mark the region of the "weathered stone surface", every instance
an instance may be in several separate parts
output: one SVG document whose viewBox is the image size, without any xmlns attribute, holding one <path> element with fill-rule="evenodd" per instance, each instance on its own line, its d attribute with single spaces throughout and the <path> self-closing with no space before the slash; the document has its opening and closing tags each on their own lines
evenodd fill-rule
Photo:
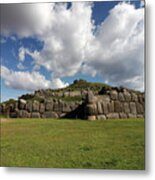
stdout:
<svg viewBox="0 0 155 180">
<path fill-rule="evenodd" d="M 39 108 L 40 104 L 38 101 L 34 101 L 32 107 L 32 111 L 35 112 L 39 112 Z"/>
<path fill-rule="evenodd" d="M 78 107 L 76 103 L 74 102 L 70 102 L 69 104 L 71 111 L 73 111 Z"/>
<path fill-rule="evenodd" d="M 96 116 L 92 115 L 94 116 L 88 116 L 88 120 L 96 120 Z"/>
<path fill-rule="evenodd" d="M 130 118 L 137 118 L 136 114 L 127 113 L 129 114 L 127 115 L 129 119 Z"/>
<path fill-rule="evenodd" d="M 26 106 L 26 102 L 27 104 L 26 100 L 22 99 L 19 99 L 18 103 L 18 107 L 19 109 L 24 110 Z"/>
<path fill-rule="evenodd" d="M 119 91 L 118 98 L 121 102 L 124 102 L 125 100 L 124 95 L 121 91 L 120 93 Z"/>
<path fill-rule="evenodd" d="M 103 114 L 102 102 L 101 104 L 101 102 L 97 102 L 97 108 L 98 114 Z"/>
<path fill-rule="evenodd" d="M 138 98 L 139 103 L 144 104 L 144 95 L 140 94 L 139 93 Z"/>
<path fill-rule="evenodd" d="M 71 112 L 71 110 L 70 105 L 69 105 L 66 103 L 65 103 L 62 108 L 62 112 L 65 113 Z"/>
<path fill-rule="evenodd" d="M 122 112 L 123 111 L 122 107 L 122 103 L 119 101 L 115 101 L 114 104 L 114 112 Z"/>
<path fill-rule="evenodd" d="M 102 104 L 103 114 L 107 114 L 109 112 L 108 109 L 108 103 L 106 102 L 102 102 Z"/>
<path fill-rule="evenodd" d="M 51 111 L 47 111 L 42 114 L 42 118 L 58 118 L 58 116 L 56 112 Z"/>
<path fill-rule="evenodd" d="M 29 112 L 28 112 L 25 110 L 19 110 L 18 113 L 18 117 L 21 118 L 30 118 L 31 117 Z"/>
<path fill-rule="evenodd" d="M 135 102 L 130 102 L 130 110 L 131 114 L 136 114 L 137 113 L 136 109 L 136 105 Z"/>
<path fill-rule="evenodd" d="M 40 104 L 40 108 L 39 112 L 41 113 L 45 112 L 45 104 L 43 103 Z"/>
<path fill-rule="evenodd" d="M 106 116 L 104 115 L 98 115 L 96 116 L 97 120 L 106 120 Z"/>
<path fill-rule="evenodd" d="M 109 114 L 110 112 L 114 112 L 114 101 L 109 102 L 107 105 Z"/>
<path fill-rule="evenodd" d="M 136 104 L 137 114 L 144 114 L 144 109 L 143 105 L 137 102 Z"/>
<path fill-rule="evenodd" d="M 30 94 L 30 97 L 27 95 L 20 97 L 17 103 L 12 102 L 11 100 L 9 104 L 7 103 L 5 108 L 3 108 L 3 105 L 0 105 L 0 111 L 1 113 L 10 115 L 12 117 L 21 117 L 25 118 L 31 116 L 32 112 L 35 112 L 32 116 L 38 118 L 39 117 L 50 117 L 48 118 L 57 117 L 78 117 L 82 118 L 90 116 L 90 119 L 101 119 L 106 117 L 111 118 L 142 117 L 144 113 L 145 109 L 145 98 L 143 93 L 137 92 L 123 88 L 105 88 L 103 92 L 97 90 L 92 92 L 91 90 L 76 90 L 74 91 L 68 90 L 65 92 L 65 96 L 69 96 L 72 97 L 80 95 L 83 99 L 80 101 L 71 101 L 67 102 L 60 98 L 64 95 L 64 91 L 41 90 L 36 92 L 40 98 L 44 98 L 44 102 L 40 103 L 37 100 L 33 103 L 29 101 L 31 100 L 25 101 L 26 98 L 30 99 L 35 96 Z"/>
<path fill-rule="evenodd" d="M 27 102 L 26 107 L 26 109 L 28 112 L 32 112 L 32 102 Z"/>
<path fill-rule="evenodd" d="M 127 114 L 123 112 L 121 112 L 120 114 L 119 112 L 119 117 L 122 118 L 127 118 Z"/>
<path fill-rule="evenodd" d="M 137 118 L 144 118 L 144 115 L 143 114 L 139 114 L 138 113 Z"/>
<path fill-rule="evenodd" d="M 63 96 L 66 97 L 68 97 L 70 93 L 71 92 L 65 91 L 67 92 L 64 92 Z"/>
<path fill-rule="evenodd" d="M 119 118 L 119 114 L 117 113 L 110 113 L 105 116 L 109 119 L 118 119 Z"/>
<path fill-rule="evenodd" d="M 38 112 L 32 112 L 31 114 L 31 118 L 40 118 L 40 113 Z"/>
<path fill-rule="evenodd" d="M 108 95 L 101 95 L 99 96 L 98 96 L 97 100 L 103 101 L 108 103 L 109 101 L 110 103 L 110 96 Z"/>
<path fill-rule="evenodd" d="M 127 91 L 125 91 L 124 94 L 125 101 L 129 102 L 130 100 L 131 102 L 131 94 Z"/>
<path fill-rule="evenodd" d="M 63 96 L 63 92 L 58 92 L 57 95 L 58 97 L 62 97 Z"/>
<path fill-rule="evenodd" d="M 53 111 L 58 112 L 62 111 L 61 110 L 61 109 L 58 102 L 55 102 L 53 105 Z"/>
<path fill-rule="evenodd" d="M 92 91 L 88 91 L 87 98 L 87 103 L 94 103 L 95 102 L 94 95 Z"/>
<path fill-rule="evenodd" d="M 86 107 L 86 114 L 91 116 L 92 115 L 96 115 L 97 113 L 97 107 L 95 103 L 93 104 L 87 104 Z"/>
<path fill-rule="evenodd" d="M 69 94 L 70 97 L 81 96 L 81 91 L 71 91 Z"/>
<path fill-rule="evenodd" d="M 133 102 L 137 102 L 138 101 L 138 97 L 136 93 L 131 93 L 131 99 Z"/>
<path fill-rule="evenodd" d="M 117 100 L 118 98 L 118 92 L 116 91 L 111 91 L 110 94 L 111 99 L 113 100 Z"/>
<path fill-rule="evenodd" d="M 129 103 L 125 102 L 124 105 L 124 112 L 126 113 L 130 113 L 130 110 Z"/>
<path fill-rule="evenodd" d="M 82 97 L 85 97 L 87 95 L 88 91 L 86 90 L 82 90 L 81 93 Z"/>
<path fill-rule="evenodd" d="M 53 109 L 53 101 L 47 101 L 45 104 L 45 110 L 48 111 L 52 111 Z"/>
</svg>

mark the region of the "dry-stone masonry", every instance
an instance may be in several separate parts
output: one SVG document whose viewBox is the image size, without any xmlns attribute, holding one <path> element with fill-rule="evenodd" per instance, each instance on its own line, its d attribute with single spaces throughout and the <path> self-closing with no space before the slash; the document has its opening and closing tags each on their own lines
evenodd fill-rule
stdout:
<svg viewBox="0 0 155 180">
<path fill-rule="evenodd" d="M 134 91 L 123 88 L 104 88 L 99 92 L 93 92 L 89 90 L 58 92 L 52 92 L 52 95 L 48 98 L 45 98 L 43 102 L 35 100 L 31 101 L 24 98 L 32 95 L 24 95 L 15 102 L 7 105 L 3 102 L 0 106 L 0 113 L 9 117 L 16 118 L 79 118 L 91 120 L 104 120 L 108 119 L 129 118 L 140 118 L 144 117 L 145 107 L 145 102 L 144 93 Z M 67 101 L 60 99 L 63 97 L 82 97 L 81 100 Z M 45 97 L 45 91 L 39 91 L 35 92 L 40 97 Z M 46 91 L 48 97 L 48 91 Z"/>
<path fill-rule="evenodd" d="M 130 90 L 129 92 L 127 89 L 121 89 L 117 88 L 109 91 L 104 92 L 104 94 L 100 94 L 94 97 L 92 92 L 88 92 L 87 98 L 87 102 L 85 108 L 85 118 L 89 120 L 108 119 L 128 118 L 140 118 L 144 117 L 144 103 L 145 99 L 144 97 L 144 93 L 136 92 Z"/>
</svg>

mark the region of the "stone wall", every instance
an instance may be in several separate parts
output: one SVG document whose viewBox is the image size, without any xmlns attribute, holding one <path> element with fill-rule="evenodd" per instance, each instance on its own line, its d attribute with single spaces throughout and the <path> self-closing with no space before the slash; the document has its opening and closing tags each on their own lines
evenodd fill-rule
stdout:
<svg viewBox="0 0 155 180">
<path fill-rule="evenodd" d="M 14 103 L 8 104 L 10 105 L 2 104 L 0 106 L 0 110 L 1 114 L 7 115 L 8 117 L 17 118 L 71 118 L 80 118 L 84 119 L 93 120 L 120 118 L 140 118 L 144 117 L 144 113 L 145 103 L 144 93 L 137 92 L 133 91 L 123 88 L 115 88 L 107 89 L 109 88 L 104 88 L 97 94 L 90 91 L 81 91 L 67 92 L 63 92 L 63 96 L 77 96 L 81 95 L 81 96 L 86 97 L 81 101 L 75 101 L 65 102 L 60 98 L 56 98 L 50 97 L 48 101 L 47 98 L 44 102 L 40 102 L 35 100 L 34 101 L 30 101 L 20 98 Z M 54 94 L 55 96 L 59 97 L 58 95 Z M 82 96 L 82 92 L 85 94 Z M 38 92 L 41 93 L 43 92 Z"/>
<path fill-rule="evenodd" d="M 53 118 L 58 118 L 67 117 L 68 114 L 72 114 L 70 113 L 73 112 L 83 103 L 81 102 L 64 102 L 60 100 L 56 99 L 51 99 L 48 101 L 43 102 L 45 103 L 41 103 L 37 101 L 30 102 L 23 99 L 19 99 L 16 103 L 8 105 L 10 106 L 6 108 L 6 106 L 5 105 L 1 105 L 1 114 L 3 114 L 13 118 Z"/>
<path fill-rule="evenodd" d="M 144 117 L 144 113 L 145 103 L 144 93 L 137 93 L 133 91 L 129 91 L 126 89 L 116 89 L 109 91 L 105 91 L 104 94 L 99 94 L 101 95 L 94 96 L 92 92 L 89 92 L 87 98 L 87 102 L 85 108 L 85 118 L 89 120 L 111 119 L 126 118 L 142 118 Z"/>
</svg>

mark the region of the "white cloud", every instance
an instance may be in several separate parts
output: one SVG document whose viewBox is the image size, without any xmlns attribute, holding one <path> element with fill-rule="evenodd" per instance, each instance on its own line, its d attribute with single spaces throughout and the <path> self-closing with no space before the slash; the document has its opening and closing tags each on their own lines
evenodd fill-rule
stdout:
<svg viewBox="0 0 155 180">
<path fill-rule="evenodd" d="M 21 70 L 24 70 L 25 69 L 24 65 L 20 62 L 17 64 L 17 68 Z"/>
<path fill-rule="evenodd" d="M 105 80 L 114 85 L 123 85 L 131 88 L 142 89 L 144 88 L 144 9 L 135 9 L 134 6 L 126 3 L 121 3 L 116 6 L 111 10 L 109 15 L 97 30 L 92 40 L 87 47 L 87 57 L 89 60 L 84 65 L 92 68 L 102 75 Z M 136 77 L 140 77 L 135 80 Z"/>
<path fill-rule="evenodd" d="M 18 57 L 19 55 L 19 60 L 23 62 L 25 59 L 26 49 L 22 47 L 20 47 L 19 49 L 19 53 Z"/>
<path fill-rule="evenodd" d="M 64 83 L 61 79 L 57 78 L 53 79 L 52 79 L 51 83 L 51 87 L 54 89 L 63 88 L 68 86 L 69 84 L 68 83 Z"/>
<path fill-rule="evenodd" d="M 66 3 L 38 4 L 2 5 L 2 34 L 7 36 L 8 35 L 16 34 L 19 38 L 33 36 L 44 42 L 43 50 L 33 52 L 23 47 L 19 50 L 19 60 L 24 62 L 25 54 L 29 54 L 34 60 L 34 69 L 43 66 L 53 75 L 53 79 L 55 79 L 67 76 L 72 76 L 79 72 L 85 73 L 95 77 L 96 73 L 101 75 L 105 81 L 115 85 L 124 85 L 131 88 L 143 89 L 144 85 L 144 15 L 144 8 L 135 9 L 134 6 L 128 3 L 120 3 L 113 8 L 105 20 L 101 25 L 94 28 L 92 17 L 92 3 L 83 3 L 72 3 L 71 9 L 68 9 Z M 61 84 L 56 79 L 55 84 Z"/>
<path fill-rule="evenodd" d="M 12 88 L 18 89 L 31 90 L 44 89 L 51 88 L 55 89 L 56 88 L 62 88 L 68 85 L 69 84 L 64 83 L 59 79 L 54 79 L 51 81 L 45 79 L 45 77 L 38 72 L 35 71 L 30 73 L 30 72 L 13 71 L 8 69 L 7 67 L 3 66 L 1 66 L 1 76 L 4 81 L 5 85 Z"/>
</svg>

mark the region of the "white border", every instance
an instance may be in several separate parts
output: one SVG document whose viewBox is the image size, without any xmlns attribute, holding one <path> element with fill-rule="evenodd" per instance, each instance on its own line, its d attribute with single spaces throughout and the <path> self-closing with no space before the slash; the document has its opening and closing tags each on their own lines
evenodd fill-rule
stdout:
<svg viewBox="0 0 155 180">
<path fill-rule="evenodd" d="M 7 179 L 16 180 L 27 180 L 31 179 L 36 180 L 44 180 L 52 179 L 57 180 L 61 179 L 68 180 L 80 180 L 84 179 L 84 180 L 88 179 L 90 180 L 95 179 L 102 180 L 106 178 L 110 180 L 128 180 L 132 178 L 132 180 L 151 180 L 155 178 L 155 139 L 154 141 L 155 135 L 155 119 L 153 119 L 155 110 L 155 69 L 154 71 L 155 65 L 155 57 L 153 52 L 155 51 L 155 19 L 154 21 L 155 13 L 155 0 L 147 0 L 146 5 L 146 119 L 145 117 L 146 125 L 146 165 L 146 171 L 125 171 L 101 170 L 67 169 L 48 169 L 26 168 L 0 168 L 0 178 L 3 180 L 9 180 Z M 31 2 L 51 2 L 55 0 L 53 0 L 44 0 L 46 1 L 40 0 L 13 0 L 15 1 L 7 0 L 0 0 L 0 3 Z M 62 0 L 56 0 L 57 2 Z M 70 1 L 68 0 L 63 0 L 63 1 Z"/>
</svg>

